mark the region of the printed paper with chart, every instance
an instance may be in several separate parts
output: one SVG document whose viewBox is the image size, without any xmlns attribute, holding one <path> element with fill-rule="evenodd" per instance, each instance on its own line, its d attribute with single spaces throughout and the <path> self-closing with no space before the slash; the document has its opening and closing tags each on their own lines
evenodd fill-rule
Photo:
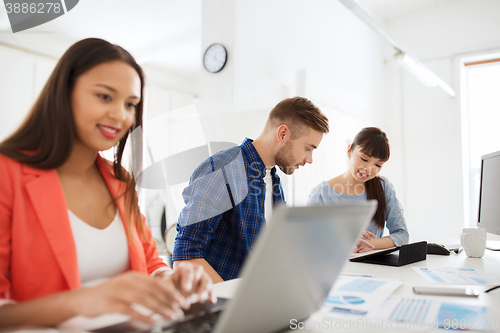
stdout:
<svg viewBox="0 0 500 333">
<path fill-rule="evenodd" d="M 343 276 L 339 276 L 335 284 L 330 292 L 324 305 L 326 311 L 332 311 L 340 313 L 348 313 L 362 315 L 379 306 L 398 288 L 404 283 L 398 280 L 387 280 L 370 278 Z"/>
</svg>

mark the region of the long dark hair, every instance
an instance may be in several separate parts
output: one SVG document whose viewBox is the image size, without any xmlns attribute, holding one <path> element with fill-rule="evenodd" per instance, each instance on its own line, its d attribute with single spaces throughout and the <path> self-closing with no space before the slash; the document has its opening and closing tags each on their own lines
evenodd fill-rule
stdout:
<svg viewBox="0 0 500 333">
<path fill-rule="evenodd" d="M 359 146 L 361 151 L 373 158 L 377 158 L 384 162 L 388 160 L 390 156 L 390 148 L 388 139 L 385 133 L 378 128 L 374 127 L 365 127 L 355 137 L 351 146 L 351 151 L 357 146 Z M 386 205 L 385 194 L 381 182 L 383 181 L 378 175 L 365 183 L 365 188 L 367 196 L 367 199 L 376 199 L 378 202 L 378 207 L 374 217 L 376 226 L 382 231 L 385 225 Z"/>
<path fill-rule="evenodd" d="M 99 64 L 118 60 L 126 63 L 135 69 L 140 78 L 141 84 L 141 99 L 136 108 L 135 119 L 130 131 L 142 125 L 144 77 L 142 69 L 128 52 L 119 46 L 98 38 L 89 38 L 80 41 L 71 46 L 60 59 L 27 116 L 20 127 L 0 144 L 0 153 L 20 162 L 39 169 L 54 169 L 63 165 L 68 159 L 71 153 L 75 138 L 75 129 L 71 101 L 72 92 L 77 78 L 84 73 Z M 135 218 L 135 224 L 142 233 L 144 232 L 137 200 L 134 178 L 127 173 L 121 166 L 122 157 L 129 133 L 128 131 L 117 145 L 113 167 L 115 177 L 127 184 L 123 194 L 129 203 L 130 211 Z M 142 144 L 133 144 L 132 151 L 134 162 L 142 160 Z M 127 221 L 127 226 L 131 225 L 132 221 Z"/>
</svg>

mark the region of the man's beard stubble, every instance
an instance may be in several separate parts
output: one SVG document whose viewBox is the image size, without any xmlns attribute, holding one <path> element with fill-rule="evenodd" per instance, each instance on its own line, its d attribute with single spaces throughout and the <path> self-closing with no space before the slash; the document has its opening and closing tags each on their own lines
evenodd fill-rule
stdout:
<svg viewBox="0 0 500 333">
<path fill-rule="evenodd" d="M 275 160 L 276 164 L 285 174 L 290 175 L 294 172 L 296 167 L 294 164 L 292 152 L 292 144 L 289 140 L 278 152 L 276 155 Z"/>
</svg>

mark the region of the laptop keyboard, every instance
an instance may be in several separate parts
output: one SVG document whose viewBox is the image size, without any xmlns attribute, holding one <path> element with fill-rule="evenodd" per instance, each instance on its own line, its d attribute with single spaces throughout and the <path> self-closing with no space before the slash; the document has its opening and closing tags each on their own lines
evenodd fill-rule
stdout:
<svg viewBox="0 0 500 333">
<path fill-rule="evenodd" d="M 208 303 L 200 304 L 193 304 L 190 309 L 185 311 L 185 317 L 182 321 L 176 322 L 171 322 L 164 326 L 161 324 L 153 327 L 133 321 L 130 321 L 109 326 L 90 331 L 96 333 L 121 333 L 125 332 L 144 333 L 175 333 L 179 332 L 186 333 L 199 333 L 212 332 L 212 331 L 228 299 L 218 298 L 217 304 L 213 305 Z"/>
<path fill-rule="evenodd" d="M 214 313 L 207 313 L 201 316 L 194 317 L 184 321 L 174 323 L 172 326 L 165 328 L 161 328 L 161 330 L 152 330 L 151 333 L 161 332 L 164 333 L 176 333 L 180 332 L 187 333 L 201 333 L 212 332 L 213 329 L 221 312 L 216 312 Z"/>
</svg>

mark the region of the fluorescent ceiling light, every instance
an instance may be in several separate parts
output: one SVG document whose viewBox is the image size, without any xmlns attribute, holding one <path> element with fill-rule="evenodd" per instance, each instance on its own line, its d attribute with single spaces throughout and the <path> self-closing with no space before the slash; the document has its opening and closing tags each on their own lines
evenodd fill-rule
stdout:
<svg viewBox="0 0 500 333">
<path fill-rule="evenodd" d="M 455 91 L 433 72 L 429 69 L 415 57 L 405 50 L 395 41 L 388 35 L 386 31 L 376 24 L 374 20 L 361 8 L 352 0 L 338 0 L 354 13 L 357 17 L 387 40 L 397 51 L 396 56 L 398 59 L 398 63 L 419 79 L 425 85 L 431 87 L 439 86 L 451 96 L 455 97 Z"/>
<path fill-rule="evenodd" d="M 429 87 L 436 87 L 437 85 L 436 76 L 430 71 L 425 68 L 422 68 L 416 60 L 406 54 L 402 52 L 397 52 L 400 53 L 396 55 L 398 63 L 404 67 L 416 77 L 425 85 Z"/>
<path fill-rule="evenodd" d="M 440 87 L 453 97 L 456 95 L 453 89 L 449 87 L 446 83 L 424 65 L 417 59 L 401 51 L 398 51 L 395 56 L 396 56 L 398 63 L 411 73 L 417 78 L 425 85 L 429 87 L 434 87 L 438 86 Z"/>
</svg>

